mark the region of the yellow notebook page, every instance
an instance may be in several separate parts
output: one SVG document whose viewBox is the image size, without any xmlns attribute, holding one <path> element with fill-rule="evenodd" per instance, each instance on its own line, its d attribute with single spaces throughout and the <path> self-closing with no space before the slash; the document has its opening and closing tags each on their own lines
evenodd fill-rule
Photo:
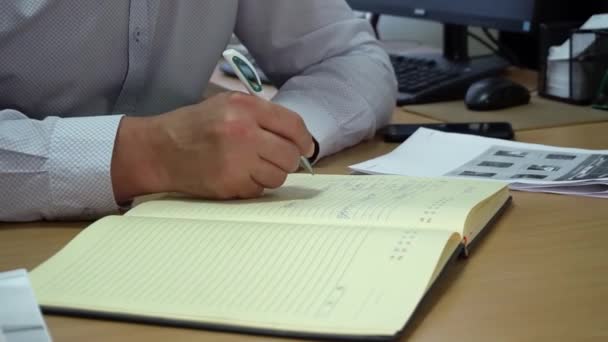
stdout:
<svg viewBox="0 0 608 342">
<path fill-rule="evenodd" d="M 164 219 L 133 217 L 108 217 L 97 222 L 82 232 L 60 252 L 32 272 L 31 279 L 38 299 L 42 306 L 89 310 L 257 328 L 304 332 L 373 335 L 395 334 L 402 327 L 427 289 L 443 252 L 452 255 L 459 243 L 459 236 L 448 232 L 408 231 L 359 227 L 290 225 L 278 224 Z"/>
<path fill-rule="evenodd" d="M 473 241 L 502 206 L 508 201 L 510 194 L 507 187 L 505 185 L 501 190 L 494 195 L 483 200 L 472 208 L 468 216 L 465 221 L 463 232 L 463 236 L 467 238 L 465 239 L 469 242 Z"/>
<path fill-rule="evenodd" d="M 365 176 L 316 175 L 294 174 L 289 176 L 285 185 L 279 189 L 268 191 L 261 199 L 229 201 L 209 201 L 178 199 L 157 200 L 144 203 L 129 211 L 127 215 L 138 216 L 164 217 L 271 222 L 300 223 L 394 227 L 394 228 L 415 227 L 422 229 L 437 229 L 454 231 L 462 234 L 469 211 L 480 202 L 500 191 L 508 195 L 505 185 L 500 183 L 469 180 L 376 175 Z"/>
</svg>

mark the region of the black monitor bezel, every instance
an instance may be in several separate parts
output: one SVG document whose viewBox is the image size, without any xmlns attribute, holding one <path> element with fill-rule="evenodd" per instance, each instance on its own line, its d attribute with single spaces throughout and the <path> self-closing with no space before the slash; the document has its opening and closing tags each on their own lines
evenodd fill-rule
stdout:
<svg viewBox="0 0 608 342">
<path fill-rule="evenodd" d="M 509 19 L 500 17 L 481 16 L 450 11 L 432 10 L 416 8 L 406 4 L 397 4 L 396 0 L 346 0 L 353 9 L 361 11 L 398 16 L 404 16 L 417 19 L 434 21 L 446 24 L 450 24 L 481 27 L 496 29 L 503 31 L 528 33 L 536 30 L 536 14 L 538 10 L 539 1 L 535 1 L 532 17 L 529 21 L 524 19 L 520 20 Z"/>
</svg>

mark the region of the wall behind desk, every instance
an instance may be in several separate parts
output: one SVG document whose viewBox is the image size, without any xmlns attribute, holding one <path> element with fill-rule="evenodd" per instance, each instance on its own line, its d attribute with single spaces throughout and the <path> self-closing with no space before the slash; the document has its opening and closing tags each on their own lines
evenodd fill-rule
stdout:
<svg viewBox="0 0 608 342">
<path fill-rule="evenodd" d="M 401 40 L 418 42 L 426 46 L 435 47 L 441 49 L 443 42 L 443 28 L 441 24 L 436 22 L 424 20 L 384 15 L 381 18 L 379 25 L 379 32 L 383 40 Z M 475 40 L 469 39 L 470 53 L 474 55 L 488 54 L 489 50 Z M 475 28 L 472 30 L 483 37 L 482 31 Z"/>
</svg>

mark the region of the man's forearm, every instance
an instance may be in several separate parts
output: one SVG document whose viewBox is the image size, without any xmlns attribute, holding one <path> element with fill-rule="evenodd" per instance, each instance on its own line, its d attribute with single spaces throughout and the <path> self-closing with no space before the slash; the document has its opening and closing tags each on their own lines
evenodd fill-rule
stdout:
<svg viewBox="0 0 608 342">
<path fill-rule="evenodd" d="M 160 132 L 155 126 L 155 118 L 123 117 L 118 129 L 112 158 L 111 171 L 112 183 L 115 198 L 118 203 L 124 203 L 138 196 L 162 191 L 162 181 L 161 177 L 162 171 L 159 167 L 160 163 L 156 160 L 156 156 L 160 155 Z"/>
</svg>

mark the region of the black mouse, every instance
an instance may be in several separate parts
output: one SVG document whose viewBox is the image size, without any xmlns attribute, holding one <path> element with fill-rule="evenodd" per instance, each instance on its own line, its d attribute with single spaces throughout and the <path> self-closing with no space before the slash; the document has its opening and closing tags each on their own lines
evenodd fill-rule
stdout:
<svg viewBox="0 0 608 342">
<path fill-rule="evenodd" d="M 502 109 L 526 104 L 530 102 L 530 92 L 524 86 L 505 78 L 494 77 L 480 80 L 474 83 L 468 88 L 465 98 L 465 104 L 470 110 L 483 111 Z"/>
</svg>

